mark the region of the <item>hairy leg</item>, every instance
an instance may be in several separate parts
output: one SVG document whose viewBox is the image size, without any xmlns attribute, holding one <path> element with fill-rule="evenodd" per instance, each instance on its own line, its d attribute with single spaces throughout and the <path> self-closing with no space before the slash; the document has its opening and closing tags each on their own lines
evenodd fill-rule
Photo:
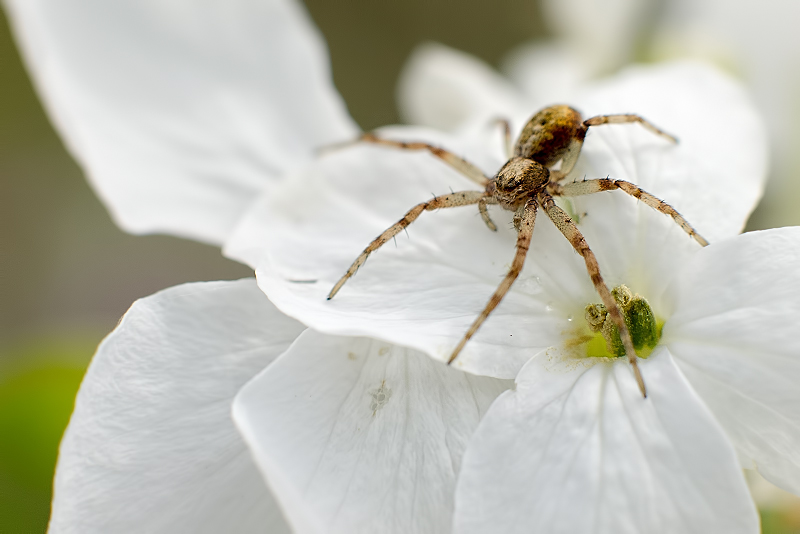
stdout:
<svg viewBox="0 0 800 534">
<path fill-rule="evenodd" d="M 690 236 L 694 238 L 701 246 L 707 246 L 708 242 L 700 235 L 696 231 L 680 213 L 667 203 L 661 200 L 630 182 L 605 178 L 589 180 L 564 184 L 548 184 L 549 192 L 558 196 L 574 197 L 612 190 L 619 189 L 639 200 L 656 210 L 669 216 Z"/>
<path fill-rule="evenodd" d="M 485 197 L 486 193 L 482 191 L 466 191 L 439 196 L 417 205 L 407 212 L 404 217 L 386 230 L 369 244 L 353 263 L 346 272 L 334 286 L 327 297 L 328 300 L 332 299 L 350 277 L 354 275 L 360 266 L 364 264 L 370 254 L 378 249 L 417 219 L 422 212 L 435 210 L 441 208 L 448 208 L 469 205 L 478 203 Z"/>
<path fill-rule="evenodd" d="M 513 145 L 511 135 L 511 128 L 509 120 L 502 118 L 496 119 L 496 124 L 500 125 L 503 129 L 503 139 L 504 143 L 505 155 L 507 159 L 511 159 L 513 156 Z"/>
<path fill-rule="evenodd" d="M 329 146 L 323 148 L 323 151 L 336 150 L 354 145 L 361 142 L 382 145 L 407 150 L 426 150 L 440 159 L 465 177 L 478 184 L 485 187 L 490 180 L 477 166 L 451 152 L 439 147 L 423 142 L 406 142 L 384 139 L 379 137 L 373 133 L 365 133 L 359 138 L 355 140 Z"/>
<path fill-rule="evenodd" d="M 593 117 L 586 119 L 583 123 L 586 127 L 610 124 L 639 123 L 647 129 L 655 134 L 663 137 L 674 143 L 678 142 L 677 138 L 663 131 L 640 116 L 633 114 L 614 114 L 612 115 L 602 115 Z"/>
<path fill-rule="evenodd" d="M 565 212 L 556 205 L 552 197 L 546 193 L 542 193 L 538 196 L 539 201 L 549 217 L 574 248 L 584 259 L 586 267 L 595 288 L 619 332 L 626 354 L 631 365 L 642 395 L 646 398 L 646 388 L 637 361 L 637 356 L 628 330 L 623 317 L 611 293 L 600 274 L 599 265 L 594 254 L 589 247 L 584 237 L 575 224 Z"/>
<path fill-rule="evenodd" d="M 497 226 L 491 219 L 488 212 L 487 207 L 488 204 L 497 204 L 497 201 L 493 197 L 483 196 L 478 202 L 478 206 L 481 217 L 484 222 L 489 229 L 493 231 L 497 231 Z"/>
<path fill-rule="evenodd" d="M 447 363 L 450 364 L 455 360 L 466 344 L 505 296 L 521 272 L 529 249 L 536 216 L 537 206 L 535 200 L 531 200 L 514 215 L 519 220 L 516 252 L 510 268 L 507 274 L 496 290 L 479 316 L 472 324 L 451 355 Z"/>
<path fill-rule="evenodd" d="M 567 150 L 563 156 L 561 162 L 561 167 L 557 170 L 551 170 L 551 182 L 558 182 L 567 177 L 574 167 L 577 161 L 583 146 L 583 138 L 573 138 Z"/>
</svg>

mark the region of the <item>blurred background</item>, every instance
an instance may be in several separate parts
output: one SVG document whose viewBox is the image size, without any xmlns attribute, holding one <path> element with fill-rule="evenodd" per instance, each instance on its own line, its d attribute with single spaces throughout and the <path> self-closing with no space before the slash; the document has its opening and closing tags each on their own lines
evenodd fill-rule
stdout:
<svg viewBox="0 0 800 534">
<path fill-rule="evenodd" d="M 46 530 L 57 446 L 71 412 L 73 400 L 94 349 L 135 299 L 182 282 L 239 278 L 253 274 L 248 268 L 222 258 L 218 249 L 167 236 L 130 237 L 116 228 L 49 124 L 19 58 L 5 15 L 0 14 L 0 533 L 38 533 Z M 800 142 L 800 64 L 800 38 L 792 27 L 800 18 L 800 3 L 795 0 L 732 1 L 712 0 L 616 0 L 612 2 L 528 0 L 407 0 L 400 2 L 306 0 L 307 8 L 328 41 L 335 82 L 356 121 L 365 129 L 400 121 L 394 97 L 398 74 L 415 45 L 434 40 L 472 54 L 499 68 L 511 50 L 534 42 L 559 47 L 589 78 L 607 74 L 632 61 L 655 61 L 684 55 L 709 59 L 745 81 L 770 125 L 773 155 L 770 189 L 747 229 L 756 229 L 800 223 L 800 158 L 795 148 Z M 752 486 L 762 512 L 764 533 L 800 533 L 800 500 L 754 478 Z"/>
</svg>

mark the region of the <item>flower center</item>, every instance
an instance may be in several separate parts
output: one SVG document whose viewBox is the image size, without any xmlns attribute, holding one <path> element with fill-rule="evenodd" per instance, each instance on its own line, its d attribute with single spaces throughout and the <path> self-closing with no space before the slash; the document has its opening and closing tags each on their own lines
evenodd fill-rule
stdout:
<svg viewBox="0 0 800 534">
<path fill-rule="evenodd" d="M 624 318 L 637 354 L 640 358 L 647 358 L 656 346 L 660 338 L 664 322 L 657 320 L 647 300 L 639 295 L 635 295 L 623 284 L 612 289 L 612 294 Z M 609 315 L 606 307 L 602 304 L 588 304 L 585 309 L 585 317 L 590 329 L 594 334 L 586 345 L 586 356 L 607 358 L 625 356 L 625 351 L 618 329 Z"/>
</svg>

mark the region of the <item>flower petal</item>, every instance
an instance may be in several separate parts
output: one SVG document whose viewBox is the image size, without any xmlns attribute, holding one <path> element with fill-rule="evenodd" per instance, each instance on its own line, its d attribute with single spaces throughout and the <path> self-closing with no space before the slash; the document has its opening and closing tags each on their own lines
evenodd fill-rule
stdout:
<svg viewBox="0 0 800 534">
<path fill-rule="evenodd" d="M 489 206 L 500 231 L 488 231 L 474 206 L 423 214 L 405 233 L 379 250 L 333 300 L 326 301 L 327 293 L 369 242 L 416 204 L 453 191 L 480 189 L 429 154 L 362 145 L 334 153 L 299 172 L 248 211 L 225 252 L 256 267 L 260 286 L 281 310 L 323 333 L 346 335 L 365 335 L 420 350 L 445 361 L 499 284 L 513 258 L 516 238 L 509 212 Z M 699 230 L 716 236 L 737 232 L 756 196 L 760 174 L 741 179 L 713 173 L 703 177 L 717 188 L 693 183 L 698 124 L 696 114 L 702 100 L 722 99 L 729 107 L 708 104 L 714 118 L 732 128 L 750 112 L 742 100 L 720 98 L 716 89 L 724 87 L 739 95 L 738 90 L 719 75 L 691 65 L 633 71 L 615 85 L 610 82 L 601 88 L 614 112 L 630 108 L 612 105 L 630 96 L 638 106 L 648 94 L 654 101 L 642 106 L 646 112 L 668 109 L 661 101 L 671 92 L 692 103 L 672 108 L 666 126 L 686 124 L 688 139 L 677 147 L 636 125 L 594 127 L 586 141 L 583 169 L 611 170 L 617 178 L 641 179 L 647 188 L 673 202 L 676 208 L 716 205 L 720 197 L 731 203 L 730 214 L 711 209 L 719 221 L 703 218 Z M 585 305 L 599 301 L 580 256 L 540 212 L 526 266 L 511 291 L 455 362 L 464 371 L 511 379 L 534 353 L 562 342 L 564 333 L 574 329 L 573 318 L 583 318 Z M 624 283 L 649 299 L 659 317 L 663 317 L 661 296 L 681 262 L 701 248 L 668 218 L 618 191 L 575 200 L 572 210 L 598 259 L 609 287 Z M 484 160 L 481 152 L 462 152 L 462 140 L 417 130 L 397 129 L 385 134 L 408 140 L 429 140 L 475 160 Z M 714 145 L 710 160 L 755 158 L 758 142 L 753 138 L 750 149 L 739 143 L 736 149 L 751 156 L 731 156 L 727 144 Z M 722 180 L 727 178 L 743 198 L 731 201 Z M 716 91 L 693 93 L 684 84 Z M 710 147 L 701 135 L 700 148 Z M 727 119 L 717 112 L 727 108 Z"/>
<path fill-rule="evenodd" d="M 406 234 L 397 235 L 397 247 L 390 243 L 377 252 L 333 300 L 326 300 L 327 293 L 367 243 L 417 202 L 454 190 L 474 189 L 474 185 L 429 156 L 366 146 L 359 146 L 330 156 L 292 178 L 293 190 L 282 188 L 281 194 L 254 205 L 225 253 L 257 265 L 259 284 L 281 310 L 321 332 L 344 335 L 364 335 L 422 350 L 444 361 L 480 311 L 503 276 L 514 253 L 515 239 L 508 214 L 495 209 L 492 214 L 501 230 L 489 232 L 472 207 L 423 214 Z M 542 220 L 535 233 L 530 266 L 544 264 L 545 270 L 526 271 L 517 286 L 465 350 L 455 365 L 463 370 L 503 378 L 513 378 L 524 363 L 537 351 L 559 342 L 561 332 L 569 326 L 568 314 L 581 313 L 593 291 L 580 259 L 549 221 Z M 570 293 L 569 310 L 547 308 L 565 291 Z M 585 278 L 585 284 L 572 281 Z"/>
<path fill-rule="evenodd" d="M 563 44 L 573 50 L 594 73 L 598 73 L 613 70 L 630 61 L 630 57 L 641 32 L 646 28 L 647 18 L 655 9 L 655 0 L 615 0 L 611 2 L 597 2 L 593 0 L 544 0 L 540 5 L 548 26 L 560 39 Z"/>
<path fill-rule="evenodd" d="M 710 247 L 697 256 L 676 278 L 674 293 L 676 311 L 665 326 L 662 341 L 668 345 L 683 372 L 726 430 L 747 467 L 755 466 L 764 477 L 786 490 L 800 495 L 800 391 L 797 386 L 800 376 L 800 338 L 797 327 L 800 310 L 800 228 L 793 227 L 745 234 Z"/>
<path fill-rule="evenodd" d="M 500 396 L 483 419 L 466 452 L 456 494 L 455 533 L 524 532 L 572 533 L 704 533 L 713 532 L 758 533 L 758 517 L 734 452 L 722 430 L 685 381 L 665 349 L 640 362 L 650 396 L 643 400 L 626 362 L 599 363 L 587 369 L 577 361 L 574 369 L 557 365 L 543 352 L 527 365 L 519 375 L 516 389 Z"/>
<path fill-rule="evenodd" d="M 574 95 L 587 81 L 592 75 L 581 57 L 563 43 L 547 42 L 533 42 L 521 45 L 507 54 L 503 61 L 503 71 L 525 94 L 530 103 L 528 111 L 558 102 L 571 102 Z"/>
<path fill-rule="evenodd" d="M 143 531 L 155 533 L 196 532 L 289 532 L 279 510 L 266 488 L 244 444 L 234 427 L 230 414 L 232 401 L 239 388 L 287 348 L 304 327 L 275 310 L 251 279 L 232 282 L 196 283 L 174 287 L 135 303 L 118 326 L 100 345 L 78 394 L 75 410 L 60 447 L 50 532 L 98 533 Z"/>
<path fill-rule="evenodd" d="M 703 236 L 712 242 L 740 233 L 763 191 L 768 161 L 767 140 L 764 125 L 741 84 L 706 64 L 691 62 L 677 62 L 653 66 L 630 67 L 613 78 L 599 82 L 576 97 L 575 104 L 586 117 L 610 113 L 636 113 L 680 139 L 678 145 L 672 145 L 637 125 L 609 125 L 594 127 L 588 133 L 579 164 L 570 176 L 576 179 L 609 177 L 630 181 L 675 206 Z M 594 218 L 606 220 L 618 209 L 614 205 Z M 675 224 L 663 216 L 664 223 Z M 620 196 L 621 191 L 610 194 Z"/>
<path fill-rule="evenodd" d="M 353 136 L 356 130 L 330 80 L 324 43 L 301 6 L 290 0 L 248 1 L 197 1 L 9 0 L 5 1 L 32 75 L 58 129 L 120 226 L 133 233 L 165 232 L 220 244 L 253 196 L 280 177 L 286 170 L 312 158 L 314 147 Z"/>
<path fill-rule="evenodd" d="M 364 338 L 329 337 L 309 330 L 278 360 L 241 390 L 234 404 L 234 417 L 263 472 L 283 507 L 295 533 L 413 532 L 436 533 L 450 531 L 455 482 L 466 443 L 490 403 L 511 384 L 505 381 L 471 376 L 435 362 L 418 352 Z"/>
<path fill-rule="evenodd" d="M 407 122 L 431 127 L 446 131 L 451 131 L 471 120 L 478 118 L 486 122 L 499 117 L 510 118 L 519 114 L 521 108 L 524 114 L 524 102 L 516 89 L 488 65 L 470 55 L 437 43 L 428 43 L 417 48 L 406 64 L 399 80 L 397 93 L 400 110 Z"/>
<path fill-rule="evenodd" d="M 609 177 L 632 182 L 676 208 L 702 236 L 712 243 L 739 233 L 761 195 L 767 167 L 766 136 L 760 120 L 740 85 L 716 70 L 700 63 L 679 62 L 656 67 L 631 67 L 616 77 L 616 83 L 602 82 L 575 99 L 584 116 L 632 110 L 680 138 L 679 145 L 673 145 L 637 125 L 607 125 L 590 128 L 582 155 L 570 179 Z M 673 220 L 620 191 L 573 198 L 568 204 L 579 219 L 582 232 L 601 260 L 601 266 L 613 284 L 624 283 L 647 297 L 660 317 L 667 317 L 671 311 L 665 303 L 664 293 L 676 270 L 701 249 Z"/>
</svg>

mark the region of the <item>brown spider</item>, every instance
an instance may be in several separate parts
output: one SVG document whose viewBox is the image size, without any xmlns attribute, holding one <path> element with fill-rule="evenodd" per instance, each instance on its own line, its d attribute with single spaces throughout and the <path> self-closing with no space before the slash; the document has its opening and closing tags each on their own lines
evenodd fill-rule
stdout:
<svg viewBox="0 0 800 534">
<path fill-rule="evenodd" d="M 646 390 L 637 362 L 637 356 L 622 314 L 601 275 L 597 260 L 580 231 L 568 215 L 554 203 L 553 196 L 573 197 L 610 190 L 619 189 L 672 218 L 690 236 L 703 246 L 708 244 L 673 207 L 629 182 L 607 178 L 568 183 L 561 183 L 577 162 L 587 130 L 590 126 L 638 122 L 649 130 L 674 142 L 678 141 L 637 115 L 623 114 L 598 116 L 583 120 L 579 112 L 565 104 L 545 108 L 537 113 L 527 122 L 512 150 L 508 122 L 501 121 L 505 126 L 505 140 L 510 159 L 491 179 L 474 165 L 446 150 L 422 142 L 401 142 L 378 138 L 373 134 L 365 134 L 360 141 L 413 150 L 427 150 L 473 181 L 486 188 L 482 191 L 464 191 L 440 196 L 414 206 L 403 217 L 369 244 L 330 291 L 328 299 L 333 297 L 366 260 L 368 256 L 413 222 L 424 211 L 476 204 L 484 223 L 495 232 L 497 228 L 488 215 L 487 205 L 495 204 L 514 212 L 514 224 L 518 233 L 515 256 L 507 274 L 451 355 L 448 364 L 453 362 L 465 345 L 504 297 L 522 270 L 530 244 L 537 210 L 540 206 L 584 260 L 593 285 L 617 328 L 641 392 L 646 398 Z M 552 168 L 560 161 L 561 165 L 557 171 Z"/>
</svg>

